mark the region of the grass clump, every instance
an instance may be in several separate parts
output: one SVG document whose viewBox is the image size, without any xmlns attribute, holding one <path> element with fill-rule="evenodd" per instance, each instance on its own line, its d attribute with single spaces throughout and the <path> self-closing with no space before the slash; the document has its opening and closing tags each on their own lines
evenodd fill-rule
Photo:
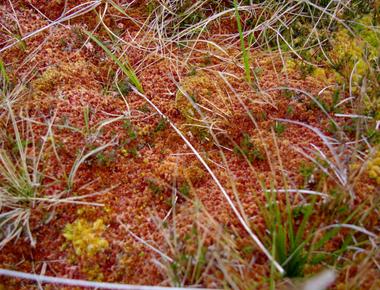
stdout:
<svg viewBox="0 0 380 290">
<path fill-rule="evenodd" d="M 208 250 L 206 244 L 205 246 L 199 236 L 198 230 L 196 227 L 192 227 L 183 237 L 177 237 L 175 242 L 177 245 L 175 258 L 173 262 L 171 262 L 168 268 L 168 274 L 174 286 L 188 285 L 195 284 L 200 280 L 205 273 L 207 262 Z"/>
<path fill-rule="evenodd" d="M 40 193 L 42 187 L 43 175 L 41 171 L 42 155 L 45 151 L 47 142 L 43 142 L 39 147 L 35 142 L 32 127 L 30 123 L 23 124 L 23 130 L 20 130 L 18 122 L 11 105 L 7 102 L 7 108 L 11 122 L 14 135 L 8 135 L 8 139 L 13 145 L 11 149 L 7 145 L 5 136 L 7 136 L 6 131 L 0 130 L 0 135 L 3 139 L 0 150 L 0 244 L 0 248 L 10 241 L 19 237 L 25 232 L 32 246 L 36 245 L 30 229 L 29 220 L 31 214 L 31 210 L 37 203 L 37 198 L 41 198 Z M 45 137 L 47 141 L 49 133 Z"/>
<path fill-rule="evenodd" d="M 183 287 L 190 285 L 194 287 L 201 286 L 210 288 L 253 289 L 261 283 L 245 275 L 250 269 L 249 261 L 245 260 L 239 252 L 237 243 L 232 233 L 214 220 L 204 208 L 201 202 L 197 200 L 189 200 L 190 204 L 187 204 L 186 210 L 177 214 L 174 207 L 171 217 L 168 221 L 157 220 L 156 223 L 166 241 L 165 252 L 161 253 L 161 257 L 155 261 L 162 273 L 168 280 L 171 287 Z M 183 221 L 188 219 L 192 220 L 185 228 L 179 227 Z M 252 251 L 246 250 L 244 255 L 251 255 Z"/>
<path fill-rule="evenodd" d="M 304 277 L 314 266 L 319 265 L 323 261 L 327 264 L 337 267 L 344 264 L 344 260 L 340 260 L 350 249 L 356 245 L 359 247 L 366 243 L 370 242 L 368 238 L 360 235 L 362 233 L 373 235 L 363 228 L 354 224 L 356 221 L 356 216 L 360 214 L 361 206 L 352 212 L 341 212 L 337 214 L 335 222 L 341 218 L 342 222 L 327 225 L 319 220 L 318 215 L 324 213 L 317 200 L 317 195 L 307 198 L 308 202 L 303 204 L 295 205 L 291 203 L 289 193 L 285 191 L 277 192 L 272 190 L 266 192 L 266 207 L 261 209 L 269 232 L 268 243 L 272 245 L 272 252 L 278 261 L 285 270 L 286 276 L 291 278 Z M 343 230 L 346 227 L 354 230 L 353 234 Z M 285 202 L 280 201 L 280 194 L 285 194 Z M 333 248 L 332 246 L 338 240 L 342 241 Z M 335 207 L 339 204 L 339 200 L 334 200 Z M 341 203 L 338 207 L 342 207 Z"/>
<path fill-rule="evenodd" d="M 299 211 L 299 216 L 302 212 L 302 221 L 296 229 L 294 215 L 289 205 L 281 209 L 277 201 L 276 192 L 267 192 L 266 197 L 267 205 L 263 210 L 266 223 L 270 233 L 270 237 L 272 245 L 272 252 L 274 252 L 277 260 L 284 268 L 287 277 L 304 277 L 304 270 L 307 258 L 306 243 L 311 237 L 305 239 L 305 235 L 307 232 L 307 226 L 311 215 L 313 211 L 313 204 L 303 207 L 303 212 Z"/>
</svg>

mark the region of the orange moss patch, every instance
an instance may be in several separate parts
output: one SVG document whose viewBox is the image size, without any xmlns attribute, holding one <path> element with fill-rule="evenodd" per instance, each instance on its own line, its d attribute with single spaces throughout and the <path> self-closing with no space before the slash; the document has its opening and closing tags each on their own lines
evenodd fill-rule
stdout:
<svg viewBox="0 0 380 290">
<path fill-rule="evenodd" d="M 16 82 L 28 74 L 30 67 L 35 68 L 31 83 L 15 103 L 16 116 L 22 113 L 38 123 L 32 126 L 36 142 L 46 134 L 48 120 L 53 122 L 55 148 L 50 142 L 41 170 L 46 177 L 44 195 L 62 193 L 64 198 L 104 192 L 84 200 L 104 204 L 106 210 L 97 207 L 82 210 L 72 204 L 51 205 L 43 204 L 32 209 L 31 228 L 39 246 L 33 248 L 22 238 L 7 245 L 0 253 L 0 266 L 8 268 L 38 273 L 48 260 L 47 274 L 67 277 L 122 282 L 134 284 L 167 284 L 165 276 L 152 261 L 161 259 L 159 255 L 135 240 L 118 221 L 122 221 L 133 233 L 160 249 L 171 250 L 153 218 L 172 220 L 173 193 L 186 197 L 176 200 L 177 232 L 183 240 L 194 222 L 194 214 L 190 212 L 194 199 L 200 199 L 205 211 L 220 225 L 204 235 L 205 245 L 211 246 L 223 231 L 236 238 L 234 245 L 241 253 L 246 246 L 252 247 L 242 255 L 244 259 L 255 261 L 252 267 L 242 270 L 247 277 L 264 284 L 270 270 L 266 258 L 251 241 L 212 179 L 180 137 L 136 94 L 126 92 L 124 99 L 114 88 L 114 82 L 125 81 L 101 49 L 93 44 L 82 47 L 84 40 L 80 29 L 94 27 L 96 20 L 93 12 L 86 16 L 53 28 L 27 41 L 25 50 L 15 47 L 1 55 Z M 185 134 L 209 165 L 235 202 L 239 201 L 252 227 L 264 237 L 267 230 L 259 209 L 266 204 L 262 186 L 281 188 L 285 186 L 284 178 L 293 188 L 305 186 L 305 179 L 299 171 L 306 160 L 291 147 L 310 148 L 311 143 L 325 150 L 323 143 L 307 128 L 287 124 L 280 134 L 271 132 L 277 117 L 303 122 L 325 131 L 330 121 L 305 93 L 285 91 L 279 87 L 291 87 L 317 95 L 326 84 L 324 80 L 311 76 L 304 77 L 297 71 L 284 73 L 280 55 L 257 50 L 250 52 L 259 88 L 250 88 L 245 81 L 239 46 L 217 42 L 226 52 L 201 42 L 190 48 L 166 47 L 165 53 L 159 54 L 151 32 L 139 31 L 138 27 L 112 10 L 105 20 L 111 28 L 118 27 L 125 42 L 117 47 L 135 68 L 148 98 L 162 110 Z M 15 10 L 24 33 L 37 29 L 48 22 L 25 1 L 21 1 Z M 114 139 L 116 144 L 99 154 L 87 159 L 78 170 L 72 191 L 66 191 L 66 178 L 79 152 L 87 152 Z M 210 135 L 205 143 L 200 135 L 192 134 L 189 125 L 205 125 L 189 101 L 177 87 L 178 82 L 201 109 L 222 147 L 218 147 Z M 61 15 L 64 1 L 30 1 L 53 19 Z M 236 150 L 235 145 L 244 146 L 245 135 L 252 145 L 245 146 L 260 150 L 261 158 L 252 158 L 250 167 Z M 375 193 L 376 189 L 368 180 L 364 179 L 357 183 L 358 200 L 363 200 Z M 203 281 L 202 287 L 219 287 L 224 275 L 219 269 L 213 269 L 213 275 Z M 227 18 L 211 29 L 222 34 L 236 30 L 234 22 Z M 137 1 L 131 13 L 145 21 L 145 6 Z M 10 24 L 11 12 L 9 6 L 1 6 L 0 22 Z M 327 221 L 335 205 L 329 203 L 315 222 Z M 0 278 L 13 287 L 28 289 L 31 285 L 20 281 Z M 196 250 L 191 238 L 183 243 L 183 250 L 193 254 Z M 12 128 L 0 111 L 2 129 L 12 135 Z M 327 246 L 332 250 L 339 248 L 342 242 L 340 236 Z M 332 92 L 328 89 L 319 97 L 331 104 Z M 98 131 L 99 125 L 121 115 L 126 118 L 105 125 Z M 66 242 L 72 244 L 76 253 L 59 249 Z M 315 183 L 306 181 L 306 185 L 312 189 L 325 190 Z M 295 205 L 302 200 L 299 195 L 293 194 L 289 196 Z M 225 266 L 235 275 L 241 275 L 232 264 Z M 376 216 L 365 221 L 373 228 L 376 224 Z M 318 179 L 323 174 L 313 170 L 313 178 Z M 68 0 L 68 9 L 79 3 Z M 285 196 L 280 196 L 278 202 L 285 204 Z M 106 41 L 104 30 L 97 32 Z M 256 121 L 253 125 L 246 108 Z M 213 38 L 210 32 L 210 39 L 217 41 L 220 35 Z M 146 45 L 148 49 L 141 49 L 140 45 Z"/>
</svg>

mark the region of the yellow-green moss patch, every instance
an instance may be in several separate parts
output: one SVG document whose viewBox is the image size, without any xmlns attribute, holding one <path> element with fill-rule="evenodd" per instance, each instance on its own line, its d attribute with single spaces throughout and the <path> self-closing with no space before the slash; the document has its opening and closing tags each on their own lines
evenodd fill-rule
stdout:
<svg viewBox="0 0 380 290">
<path fill-rule="evenodd" d="M 377 184 L 380 185 L 380 151 L 378 150 L 374 158 L 369 162 L 368 167 L 368 173 L 370 178 L 375 179 Z"/>
<path fill-rule="evenodd" d="M 106 227 L 102 219 L 97 219 L 93 224 L 83 219 L 77 219 L 71 224 L 66 225 L 63 231 L 63 235 L 67 240 L 71 242 L 74 248 L 76 255 L 80 256 L 81 255 L 93 256 L 99 252 L 103 251 L 108 248 L 109 245 L 107 240 L 101 236 L 105 233 Z"/>
</svg>

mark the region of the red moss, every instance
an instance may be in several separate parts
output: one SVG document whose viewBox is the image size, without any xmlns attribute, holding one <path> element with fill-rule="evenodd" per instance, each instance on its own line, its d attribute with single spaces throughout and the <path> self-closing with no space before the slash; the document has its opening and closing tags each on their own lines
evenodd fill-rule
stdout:
<svg viewBox="0 0 380 290">
<path fill-rule="evenodd" d="M 63 277 L 88 279 L 86 269 L 92 264 L 97 264 L 106 281 L 146 284 L 160 284 L 165 279 L 151 261 L 157 254 L 138 243 L 117 223 L 119 218 L 134 233 L 145 240 L 152 241 L 160 248 L 166 248 L 162 235 L 150 218 L 154 214 L 163 219 L 170 209 L 171 187 L 188 181 L 191 186 L 191 197 L 199 199 L 207 211 L 220 225 L 239 234 L 241 244 L 252 243 L 216 185 L 189 149 L 169 126 L 161 130 L 155 130 L 160 120 L 151 107 L 146 112 L 145 101 L 135 94 L 127 94 L 126 99 L 131 109 L 133 126 L 139 134 L 136 140 L 131 141 L 122 121 L 105 126 L 96 141 L 91 142 L 89 135 L 84 132 L 84 108 L 90 108 L 90 127 L 94 128 L 112 115 L 122 115 L 126 110 L 125 103 L 109 83 L 110 72 L 118 69 L 95 44 L 83 48 L 81 28 L 94 26 L 94 15 L 90 14 L 46 31 L 26 41 L 26 50 L 15 47 L 5 52 L 2 56 L 14 78 L 20 80 L 33 67 L 36 72 L 31 83 L 31 87 L 16 104 L 17 111 L 26 111 L 31 118 L 43 122 L 55 116 L 55 126 L 67 123 L 78 130 L 54 128 L 54 134 L 59 160 L 50 146 L 46 154 L 44 174 L 58 178 L 61 182 L 46 189 L 43 194 L 52 195 L 66 190 L 64 176 L 68 174 L 79 151 L 91 149 L 106 143 L 116 136 L 120 144 L 105 151 L 114 154 L 109 164 L 98 164 L 96 156 L 88 159 L 78 170 L 73 191 L 66 195 L 83 195 L 109 189 L 106 193 L 85 199 L 87 201 L 105 203 L 106 210 L 99 208 L 78 213 L 78 205 L 66 204 L 48 207 L 47 203 L 32 209 L 31 227 L 37 242 L 37 248 L 31 248 L 24 237 L 7 245 L 0 253 L 0 266 L 29 272 L 42 270 L 43 261 L 49 261 L 46 274 Z M 270 90 L 275 87 L 289 86 L 317 94 L 324 85 L 311 78 L 302 79 L 296 72 L 288 77 L 281 73 L 281 62 L 279 56 L 258 51 L 252 52 L 252 58 L 263 73 L 258 77 L 261 90 L 268 90 L 267 94 L 260 94 L 249 87 L 244 80 L 244 71 L 233 63 L 241 56 L 238 45 L 226 48 L 229 60 L 219 51 L 210 49 L 203 43 L 199 43 L 191 53 L 189 49 L 170 48 L 171 57 L 182 60 L 189 56 L 189 64 L 203 70 L 222 71 L 237 77 L 226 77 L 245 105 L 253 113 L 258 125 L 257 129 L 232 91 L 224 87 L 232 99 L 229 120 L 222 127 L 226 136 L 220 136 L 220 144 L 230 149 L 241 142 L 243 132 L 251 136 L 260 147 L 267 149 L 268 157 L 252 162 L 253 172 L 242 157 L 230 150 L 223 151 L 233 178 L 223 169 L 224 163 L 212 139 L 204 143 L 195 136 L 187 135 L 199 152 L 211 159 L 208 163 L 234 200 L 232 186 L 236 185 L 239 200 L 248 218 L 260 233 L 265 233 L 266 226 L 259 210 L 266 201 L 259 181 L 264 181 L 268 189 L 274 182 L 279 189 L 284 186 L 283 173 L 287 172 L 293 186 L 303 184 L 303 177 L 299 175 L 300 165 L 306 160 L 290 146 L 310 147 L 310 142 L 324 149 L 323 143 L 309 130 L 301 126 L 288 125 L 275 144 L 271 130 L 274 118 L 287 118 L 303 122 L 321 129 L 326 128 L 329 120 L 320 111 L 309 106 L 310 100 L 302 94 L 290 99 L 279 91 Z M 185 120 L 175 105 L 176 84 L 188 74 L 189 68 L 186 63 L 172 61 L 133 46 L 124 46 L 126 57 L 131 65 L 138 68 L 137 73 L 146 94 L 172 121 L 186 133 Z M 64 240 L 61 232 L 65 225 L 74 221 L 79 216 L 92 221 L 102 217 L 108 222 L 107 237 L 111 247 L 90 261 L 84 259 L 70 260 L 72 249 L 60 250 Z M 53 20 L 63 12 L 62 1 L 20 1 L 15 8 L 24 35 L 49 23 L 29 5 L 34 5 Z M 119 27 L 127 32 L 121 37 L 127 42 L 146 42 L 145 34 L 139 35 L 136 27 L 126 20 L 115 21 L 107 17 L 107 25 Z M 177 214 L 184 218 L 178 224 L 178 231 L 184 234 L 193 221 L 187 211 L 193 201 L 183 198 L 178 201 Z M 256 262 L 247 275 L 258 281 L 268 274 L 267 259 L 255 248 Z M 211 27 L 220 34 L 228 33 L 236 29 L 230 19 L 224 19 L 219 26 Z M 3 5 L 0 10 L 0 23 L 10 25 L 10 7 Z M 159 194 L 153 194 L 149 182 L 153 178 L 163 189 Z M 35 126 L 36 140 L 45 134 L 47 126 Z M 135 6 L 133 13 L 144 20 L 144 7 Z M 0 279 L 21 288 L 31 286 L 15 280 Z M 341 242 L 339 237 L 327 246 L 334 250 Z M 68 1 L 68 9 L 85 1 Z M 54 216 L 48 224 L 43 223 L 45 216 L 50 214 Z M 123 153 L 122 149 L 139 151 L 137 155 Z M 46 75 L 51 71 L 54 78 L 46 80 Z M 223 273 L 215 273 L 215 277 L 223 279 Z M 295 109 L 290 116 L 288 111 L 290 105 Z M 277 145 L 283 166 L 277 157 Z M 366 194 L 359 191 L 360 198 L 364 199 Z M 214 281 L 205 281 L 205 285 L 213 285 Z M 370 226 L 377 224 L 375 219 L 369 222 Z M 211 235 L 206 243 L 214 242 Z M 11 132 L 10 126 L 4 128 Z"/>
</svg>

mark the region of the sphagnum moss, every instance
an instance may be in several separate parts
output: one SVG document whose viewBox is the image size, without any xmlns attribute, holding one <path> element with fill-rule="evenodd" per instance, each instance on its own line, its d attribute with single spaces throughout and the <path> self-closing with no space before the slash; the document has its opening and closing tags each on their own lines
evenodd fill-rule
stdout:
<svg viewBox="0 0 380 290">
<path fill-rule="evenodd" d="M 379 149 L 376 153 L 375 157 L 369 162 L 368 167 L 368 173 L 369 177 L 375 180 L 378 185 L 380 185 L 380 151 Z"/>
<path fill-rule="evenodd" d="M 67 224 L 64 229 L 63 234 L 67 241 L 71 242 L 74 248 L 76 255 L 80 256 L 84 255 L 93 256 L 98 253 L 107 249 L 109 245 L 108 241 L 104 238 L 102 236 L 105 231 L 106 227 L 104 224 L 103 219 L 97 219 L 93 224 L 83 219 L 77 219 L 71 224 Z"/>
<path fill-rule="evenodd" d="M 83 109 L 89 106 L 93 109 L 94 122 L 125 114 L 139 124 L 139 139 L 148 140 L 138 151 L 142 158 L 124 158 L 123 146 L 115 147 L 116 154 L 111 166 L 95 166 L 86 160 L 78 170 L 73 187 L 86 193 L 121 183 L 107 194 L 92 196 L 94 202 L 109 206 L 134 233 L 174 260 L 176 264 L 162 263 L 180 279 L 174 283 L 184 286 L 243 289 L 279 289 L 291 280 L 279 276 L 263 258 L 228 210 L 220 193 L 170 128 L 160 121 L 137 95 L 122 89 L 123 100 L 109 96 L 111 85 L 128 76 L 138 76 L 149 100 L 167 115 L 175 125 L 193 128 L 187 134 L 192 144 L 203 155 L 230 195 L 235 194 L 233 201 L 245 215 L 250 225 L 273 255 L 290 254 L 282 266 L 292 270 L 286 275 L 316 274 L 324 267 L 336 269 L 340 274 L 336 285 L 343 281 L 342 289 L 372 289 L 376 282 L 351 255 L 373 259 L 368 251 L 377 250 L 376 239 L 370 240 L 353 230 L 346 229 L 323 250 L 327 255 L 314 255 L 313 264 L 300 267 L 294 262 L 304 262 L 305 255 L 281 239 L 285 237 L 306 250 L 304 236 L 300 234 L 335 223 L 348 223 L 378 234 L 376 226 L 377 189 L 365 174 L 357 177 L 354 185 L 357 197 L 353 206 L 339 201 L 348 195 L 328 174 L 337 169 L 343 180 L 350 171 L 321 163 L 321 168 L 303 174 L 298 172 L 302 157 L 290 147 L 302 147 L 310 157 L 309 144 L 326 153 L 326 144 L 318 141 L 315 135 L 304 128 L 289 125 L 284 133 L 270 134 L 274 118 L 290 118 L 327 132 L 327 118 L 297 94 L 282 96 L 264 92 L 271 88 L 287 86 L 317 95 L 323 102 L 334 89 L 328 89 L 319 95 L 324 86 L 339 84 L 340 99 L 330 105 L 329 115 L 343 126 L 350 124 L 346 119 L 336 117 L 335 104 L 341 113 L 372 117 L 379 111 L 376 77 L 366 73 L 368 69 L 378 72 L 374 54 L 361 45 L 366 41 L 370 46 L 378 47 L 378 36 L 366 28 L 376 28 L 371 16 L 364 18 L 356 12 L 356 5 L 371 5 L 374 1 L 357 0 L 331 1 L 235 1 L 236 7 L 229 1 L 146 1 L 153 5 L 146 14 L 145 1 L 140 1 L 116 7 L 118 1 L 98 1 L 100 18 L 88 13 L 53 29 L 43 14 L 52 20 L 65 12 L 81 11 L 78 1 L 59 1 L 53 6 L 37 0 L 32 0 L 34 7 L 25 6 L 23 1 L 6 1 L 1 5 L 0 30 L 7 26 L 2 42 L 13 39 L 7 36 L 9 31 L 14 34 L 17 20 L 24 36 L 37 29 L 36 23 L 48 26 L 49 35 L 41 33 L 26 41 L 23 49 L 17 52 L 16 47 L 2 55 L 7 70 L 15 68 L 15 73 L 25 78 L 24 67 L 34 68 L 40 72 L 29 85 L 24 98 L 14 99 L 18 116 L 34 119 L 39 127 L 42 120 L 52 122 L 51 130 L 59 145 L 55 153 L 59 158 L 46 168 L 46 193 L 60 194 L 61 173 L 72 166 L 75 151 L 82 150 L 85 142 L 70 129 L 83 127 Z M 102 215 L 102 221 L 89 218 L 100 215 L 99 208 L 82 213 L 73 205 L 58 205 L 50 226 L 31 223 L 31 231 L 37 238 L 37 246 L 32 252 L 37 261 L 57 260 L 61 263 L 49 263 L 45 274 L 60 277 L 76 277 L 86 274 L 87 279 L 166 286 L 171 283 L 157 271 L 157 255 L 146 250 L 143 243 L 128 239 L 128 234 L 113 226 L 105 229 L 105 224 L 115 224 L 115 214 Z M 21 235 L 0 252 L 0 263 L 23 271 L 40 272 L 41 264 L 28 262 L 25 241 Z M 241 146 L 249 158 L 237 158 L 232 145 L 225 140 L 221 149 L 211 142 L 202 142 L 191 133 L 203 133 L 200 128 L 207 133 L 216 128 L 215 135 L 235 138 L 244 132 L 257 139 L 261 130 L 267 149 L 263 150 L 252 139 Z M 269 215 L 278 224 L 266 226 L 258 213 L 265 204 L 257 179 L 267 182 L 267 188 L 279 189 L 276 199 L 267 204 L 278 204 L 279 218 Z M 168 192 L 175 198 L 179 193 L 190 198 L 168 203 L 158 186 L 149 183 L 147 177 L 157 179 L 163 174 L 159 166 L 170 155 L 180 159 L 178 174 L 176 160 L 165 169 Z M 226 247 L 210 247 L 211 228 L 207 212 L 216 219 L 215 231 L 223 230 L 231 240 Z M 116 122 L 103 128 L 97 141 L 125 135 L 122 124 Z M 207 117 L 202 121 L 190 100 L 179 94 L 175 105 L 177 85 L 172 79 L 176 80 Z M 351 159 L 346 153 L 357 143 L 348 136 L 336 161 Z M 64 248 L 72 248 L 64 260 L 59 249 L 62 224 L 67 224 L 64 233 L 66 241 Z M 186 211 L 194 200 L 197 196 L 205 205 L 205 211 Z M 235 248 L 230 245 L 235 240 L 244 240 L 248 248 L 236 250 L 236 259 L 228 254 Z M 316 194 L 316 204 L 309 219 L 305 218 L 305 208 L 311 201 L 309 194 Z M 239 61 L 242 55 L 238 36 L 246 45 L 246 55 L 256 50 L 244 65 Z M 248 87 L 244 73 L 255 72 L 259 86 Z M 103 44 L 98 47 L 95 40 L 88 42 L 81 29 L 91 31 Z M 345 21 L 358 36 L 339 34 L 342 28 L 341 21 Z M 368 169 L 373 179 L 378 177 L 377 154 Z M 325 61 L 322 49 L 333 62 L 342 62 L 339 78 L 336 68 Z M 137 74 L 120 64 L 120 71 L 108 58 L 123 64 L 127 58 Z M 287 80 L 280 70 L 279 59 L 281 54 L 288 67 Z M 155 229 L 150 218 L 152 212 L 157 214 L 161 228 Z M 197 230 L 188 235 L 183 248 L 178 237 L 185 236 L 193 224 Z M 10 285 L 18 289 L 34 288 L 23 281 Z M 366 148 L 362 148 L 356 171 L 364 164 Z M 0 125 L 7 127 L 7 117 L 0 108 Z M 282 45 L 285 38 L 292 47 L 293 60 L 288 61 L 289 45 Z M 161 57 L 167 59 L 173 66 L 154 63 Z M 188 66 L 196 66 L 195 74 L 185 76 Z M 249 109 L 258 126 L 244 117 Z M 346 18 L 340 13 L 351 8 L 355 14 Z M 44 133 L 34 131 L 37 146 Z M 334 211 L 318 209 L 320 204 L 334 207 Z M 327 139 L 330 146 L 339 146 L 339 140 Z M 173 247 L 167 247 L 161 236 L 166 233 L 165 241 L 173 241 Z M 236 14 L 240 17 L 242 33 L 238 33 Z M 244 111 L 236 98 L 240 98 L 249 107 Z M 281 211 L 287 204 L 301 209 Z M 225 154 L 225 162 L 218 158 L 218 148 Z M 251 165 L 257 174 L 248 168 L 245 159 L 252 159 Z M 355 222 L 345 219 L 352 209 Z M 30 167 L 30 143 L 25 164 Z M 338 128 L 326 137 L 337 138 Z M 363 200 L 368 201 L 373 211 L 366 209 Z M 329 240 L 329 234 L 324 231 L 320 238 Z M 348 79 L 357 60 L 351 83 Z M 32 216 L 38 216 L 39 207 L 35 207 Z M 318 194 L 329 195 L 329 200 L 322 199 Z M 236 192 L 229 189 L 236 180 Z M 146 194 L 149 189 L 161 195 Z M 356 109 L 365 108 L 371 115 Z M 77 31 L 75 39 L 69 29 Z M 262 59 L 261 54 L 275 56 Z M 362 21 L 362 27 L 356 27 L 357 21 Z M 272 139 L 278 139 L 278 149 Z M 204 84 L 200 78 L 206 75 Z"/>
<path fill-rule="evenodd" d="M 197 110 L 200 110 L 208 120 L 208 122 L 215 122 L 219 124 L 226 123 L 230 114 L 230 105 L 225 91 L 220 85 L 222 84 L 217 76 L 210 72 L 198 71 L 194 75 L 186 76 L 181 82 L 176 95 L 176 107 L 186 119 L 186 121 L 192 124 L 202 124 L 202 117 L 198 114 Z"/>
</svg>

